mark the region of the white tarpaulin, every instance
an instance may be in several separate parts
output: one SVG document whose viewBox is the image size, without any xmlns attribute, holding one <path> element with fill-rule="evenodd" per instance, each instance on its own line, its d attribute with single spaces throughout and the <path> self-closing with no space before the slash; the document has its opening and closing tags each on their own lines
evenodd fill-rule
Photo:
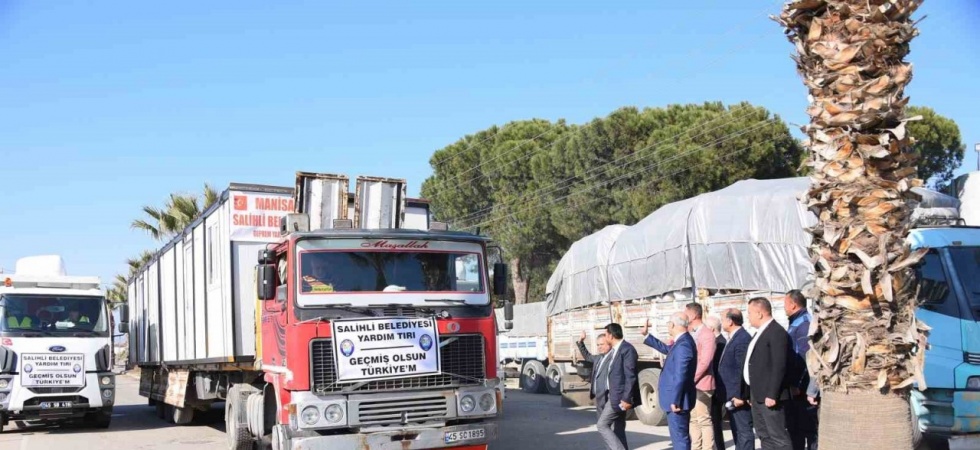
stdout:
<svg viewBox="0 0 980 450">
<path fill-rule="evenodd" d="M 697 288 L 720 289 L 765 290 L 780 292 L 801 288 L 811 270 L 808 251 L 812 236 L 804 229 L 816 224 L 816 217 L 805 209 L 799 198 L 810 184 L 807 178 L 768 180 L 743 180 L 721 190 L 699 196 L 687 224 L 694 281 Z M 652 295 L 659 295 L 662 288 L 651 286 Z"/>
<path fill-rule="evenodd" d="M 961 202 L 961 216 L 964 220 L 966 225 L 971 226 L 980 226 L 980 172 L 973 172 L 962 175 L 954 180 L 953 185 L 953 192 Z"/>
<path fill-rule="evenodd" d="M 608 285 L 605 269 L 612 246 L 620 235 L 627 227 L 623 225 L 610 225 L 595 233 L 575 242 L 561 260 L 546 287 L 546 296 L 548 303 L 548 314 L 552 315 L 560 311 L 596 303 L 608 298 Z M 551 307 L 559 305 L 561 309 L 554 309 Z"/>
<path fill-rule="evenodd" d="M 743 180 L 723 189 L 663 206 L 636 224 L 621 231 L 612 246 L 584 246 L 592 251 L 609 247 L 607 271 L 608 291 L 602 291 L 585 284 L 578 292 L 564 288 L 576 265 L 592 264 L 603 259 L 600 255 L 575 250 L 580 243 L 608 237 L 608 228 L 577 241 L 560 262 L 547 287 L 549 315 L 604 301 L 619 301 L 649 298 L 694 287 L 699 288 L 784 292 L 802 287 L 807 283 L 812 271 L 808 250 L 812 238 L 805 229 L 816 224 L 816 218 L 799 200 L 809 186 L 808 177 L 770 180 Z M 959 203 L 955 198 L 917 187 L 914 191 L 924 198 L 915 213 L 943 216 L 958 214 Z M 592 268 L 601 274 L 601 268 Z"/>
</svg>

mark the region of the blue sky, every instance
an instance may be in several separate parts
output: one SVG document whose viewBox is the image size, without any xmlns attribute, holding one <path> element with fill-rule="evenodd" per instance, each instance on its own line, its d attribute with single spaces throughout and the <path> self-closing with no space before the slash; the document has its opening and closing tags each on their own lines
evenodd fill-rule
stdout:
<svg viewBox="0 0 980 450">
<path fill-rule="evenodd" d="M 12 270 L 16 258 L 33 254 L 62 253 L 72 274 L 96 274 L 107 280 L 124 269 L 123 259 L 159 245 L 128 226 L 144 204 L 161 204 L 172 191 L 198 192 L 205 181 L 224 188 L 230 181 L 290 185 L 297 170 L 406 177 L 413 195 L 430 172 L 430 154 L 462 136 L 496 124 L 527 118 L 565 119 L 579 123 L 629 104 L 642 107 L 712 100 L 754 102 L 797 124 L 805 123 L 806 94 L 789 57 L 793 49 L 767 15 L 778 12 L 780 2 L 765 0 L 722 2 L 715 0 L 597 2 L 593 1 L 265 2 L 57 2 L 0 0 L 0 225 L 0 266 Z M 909 92 L 913 104 L 927 105 L 958 122 L 968 147 L 964 167 L 977 167 L 973 143 L 980 141 L 980 26 L 980 4 L 971 0 L 929 0 L 918 16 L 927 15 L 909 59 L 917 65 Z"/>
</svg>

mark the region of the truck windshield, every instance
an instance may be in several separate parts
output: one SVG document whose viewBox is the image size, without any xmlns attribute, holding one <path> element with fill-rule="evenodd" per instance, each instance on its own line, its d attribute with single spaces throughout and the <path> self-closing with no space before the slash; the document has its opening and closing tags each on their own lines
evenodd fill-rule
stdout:
<svg viewBox="0 0 980 450">
<path fill-rule="evenodd" d="M 961 283 L 967 295 L 970 308 L 973 314 L 974 320 L 980 319 L 980 247 L 954 247 L 949 249 L 952 260 Z"/>
<path fill-rule="evenodd" d="M 73 335 L 80 332 L 108 333 L 107 319 L 103 313 L 104 307 L 104 297 L 86 296 L 15 295 L 7 294 L 0 297 L 0 331 L 8 333 L 22 333 L 41 332 L 45 334 L 66 335 Z"/>
<path fill-rule="evenodd" d="M 305 294 L 323 294 L 353 292 L 437 292 L 482 293 L 484 288 L 479 254 L 447 251 L 428 251 L 424 252 L 406 251 L 389 252 L 332 250 L 316 250 L 300 253 L 301 279 L 301 292 Z"/>
</svg>

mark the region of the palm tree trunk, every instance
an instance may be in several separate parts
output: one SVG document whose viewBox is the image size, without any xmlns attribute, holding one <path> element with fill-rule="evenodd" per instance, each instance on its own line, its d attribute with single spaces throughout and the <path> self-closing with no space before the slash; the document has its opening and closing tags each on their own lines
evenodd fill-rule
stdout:
<svg viewBox="0 0 980 450">
<path fill-rule="evenodd" d="M 786 5 L 778 20 L 799 53 L 794 57 L 810 96 L 810 123 L 807 127 L 811 188 L 803 200 L 819 218 L 810 252 L 816 265 L 815 291 L 817 327 L 807 365 L 817 379 L 823 399 L 820 416 L 820 447 L 836 450 L 905 449 L 911 448 L 911 422 L 907 394 L 915 380 L 924 388 L 922 351 L 926 328 L 915 319 L 914 265 L 923 253 L 910 251 L 904 240 L 910 226 L 910 214 L 918 198 L 910 189 L 923 183 L 915 178 L 916 170 L 910 139 L 905 131 L 904 90 L 911 78 L 911 65 L 904 62 L 910 40 L 918 34 L 910 18 L 923 0 L 798 0 Z"/>
</svg>

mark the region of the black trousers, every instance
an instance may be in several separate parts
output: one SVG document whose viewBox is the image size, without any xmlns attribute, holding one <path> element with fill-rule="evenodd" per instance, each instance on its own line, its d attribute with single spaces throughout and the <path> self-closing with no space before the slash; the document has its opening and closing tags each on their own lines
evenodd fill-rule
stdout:
<svg viewBox="0 0 980 450">
<path fill-rule="evenodd" d="M 711 418 L 713 429 L 715 450 L 725 450 L 725 441 L 723 435 L 723 405 L 728 400 L 721 399 L 719 395 L 713 395 L 710 411 Z"/>
<path fill-rule="evenodd" d="M 752 411 L 746 404 L 741 407 L 729 412 L 729 419 L 736 450 L 755 450 L 755 434 L 753 430 L 753 422 Z"/>
<path fill-rule="evenodd" d="M 787 412 L 786 423 L 790 436 L 793 450 L 817 450 L 817 419 L 818 415 L 817 411 L 817 407 L 809 404 L 805 395 L 794 398 L 787 405 Z"/>
<path fill-rule="evenodd" d="M 761 442 L 762 446 L 762 450 L 792 450 L 791 440 L 786 425 L 786 409 L 788 401 L 779 401 L 774 408 L 767 407 L 764 402 L 757 402 L 753 401 L 752 408 L 752 413 L 755 431 Z"/>
</svg>

